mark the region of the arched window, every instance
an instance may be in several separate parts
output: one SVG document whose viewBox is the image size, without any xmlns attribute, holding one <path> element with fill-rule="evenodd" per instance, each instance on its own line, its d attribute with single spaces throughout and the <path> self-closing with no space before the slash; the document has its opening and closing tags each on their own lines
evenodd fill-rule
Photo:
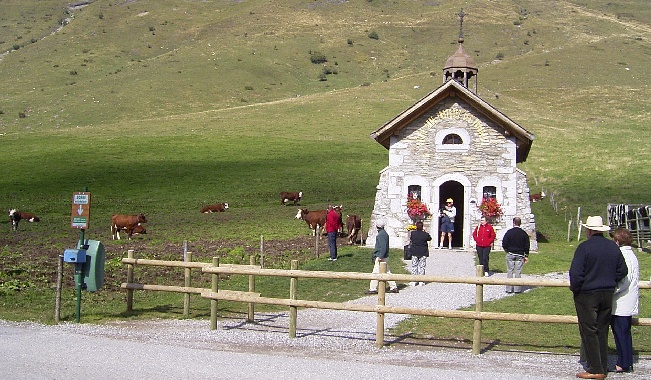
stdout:
<svg viewBox="0 0 651 380">
<path fill-rule="evenodd" d="M 463 141 L 459 135 L 455 134 L 450 134 L 445 136 L 442 143 L 445 144 L 463 144 Z"/>
</svg>

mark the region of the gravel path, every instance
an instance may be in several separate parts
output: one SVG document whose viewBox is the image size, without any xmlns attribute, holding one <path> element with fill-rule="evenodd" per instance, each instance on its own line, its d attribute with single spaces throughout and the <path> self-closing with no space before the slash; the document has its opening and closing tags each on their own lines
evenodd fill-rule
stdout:
<svg viewBox="0 0 651 380">
<path fill-rule="evenodd" d="M 375 347 L 375 313 L 309 309 L 298 311 L 297 339 L 288 338 L 288 313 L 256 314 L 256 324 L 232 319 L 219 321 L 217 330 L 210 331 L 208 321 L 184 320 L 162 320 L 142 322 L 120 321 L 101 326 L 71 323 L 49 326 L 30 323 L 13 323 L 0 321 L 0 379 L 83 379 L 91 378 L 114 379 L 148 378 L 167 379 L 195 379 L 207 377 L 222 379 L 305 379 L 329 379 L 337 377 L 412 379 L 424 376 L 435 379 L 538 379 L 542 378 L 567 379 L 582 371 L 577 355 L 489 351 L 476 357 L 466 348 L 436 348 L 403 344 L 400 337 L 386 335 L 385 340 L 391 345 L 380 350 Z M 405 288 L 398 294 L 387 294 L 386 305 L 445 309 L 456 309 L 474 304 L 475 285 L 433 283 L 423 286 Z M 474 276 L 474 252 L 435 250 L 428 261 L 427 274 Z M 639 358 L 633 374 L 611 374 L 609 378 L 648 379 L 651 372 L 651 358 Z M 484 286 L 486 301 L 508 296 L 501 286 Z M 386 314 L 385 327 L 390 327 L 409 316 Z M 366 296 L 349 302 L 374 305 L 377 296 Z"/>
</svg>

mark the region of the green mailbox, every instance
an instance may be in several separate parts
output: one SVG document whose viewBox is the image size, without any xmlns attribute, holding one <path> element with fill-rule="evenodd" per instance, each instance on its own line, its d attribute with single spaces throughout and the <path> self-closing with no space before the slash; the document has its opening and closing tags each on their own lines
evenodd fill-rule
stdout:
<svg viewBox="0 0 651 380">
<path fill-rule="evenodd" d="M 85 289 L 92 292 L 97 291 L 103 286 L 104 278 L 105 254 L 105 250 L 103 245 L 101 242 L 93 240 L 86 240 L 84 248 L 86 249 L 86 260 L 83 264 L 82 270 Z"/>
</svg>

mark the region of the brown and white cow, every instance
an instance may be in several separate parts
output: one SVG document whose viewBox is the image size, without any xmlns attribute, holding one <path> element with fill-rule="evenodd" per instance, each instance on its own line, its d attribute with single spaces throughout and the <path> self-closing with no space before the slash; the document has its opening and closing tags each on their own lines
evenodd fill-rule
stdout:
<svg viewBox="0 0 651 380">
<path fill-rule="evenodd" d="M 139 223 L 133 228 L 133 232 L 132 235 L 147 234 L 146 228 L 141 224 Z M 121 229 L 125 231 L 126 231 L 126 227 L 125 227 Z"/>
<path fill-rule="evenodd" d="M 13 231 L 17 231 L 18 225 L 21 220 L 25 220 L 31 222 L 39 222 L 40 218 L 32 213 L 18 211 L 17 209 L 10 209 L 9 212 L 9 216 L 12 226 Z"/>
<path fill-rule="evenodd" d="M 348 240 L 350 246 L 357 243 L 358 236 L 362 226 L 362 220 L 360 216 L 355 214 L 351 215 L 347 215 L 346 225 L 348 233 Z"/>
<path fill-rule="evenodd" d="M 539 192 L 541 193 L 531 194 L 530 196 L 530 200 L 531 202 L 535 202 L 540 201 L 545 198 L 546 195 L 544 191 Z"/>
<path fill-rule="evenodd" d="M 303 193 L 301 192 L 281 192 L 280 195 L 281 199 L 281 203 L 282 205 L 286 205 L 288 201 L 293 201 L 293 205 L 298 205 L 298 203 L 302 198 Z"/>
<path fill-rule="evenodd" d="M 146 223 L 147 219 L 143 213 L 139 213 L 138 215 L 134 215 L 116 214 L 112 215 L 111 224 L 111 234 L 113 240 L 117 239 L 120 240 L 120 236 L 119 234 L 120 230 L 126 230 L 129 240 L 133 234 L 136 227 L 141 223 Z"/>
<path fill-rule="evenodd" d="M 228 210 L 229 206 L 228 203 L 216 203 L 218 204 L 207 205 L 201 208 L 201 213 L 205 213 L 224 212 L 227 208 Z"/>
<path fill-rule="evenodd" d="M 316 232 L 317 228 L 324 229 L 326 221 L 327 210 L 316 210 L 310 211 L 306 208 L 299 208 L 295 218 L 304 220 L 309 227 L 312 231 L 312 235 L 316 237 Z"/>
</svg>

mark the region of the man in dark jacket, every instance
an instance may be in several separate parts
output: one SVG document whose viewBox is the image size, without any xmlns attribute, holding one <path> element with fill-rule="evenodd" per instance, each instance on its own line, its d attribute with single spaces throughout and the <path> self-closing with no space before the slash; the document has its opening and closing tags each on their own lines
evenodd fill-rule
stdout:
<svg viewBox="0 0 651 380">
<path fill-rule="evenodd" d="M 378 220 L 376 223 L 377 232 L 376 239 L 375 248 L 373 252 L 372 258 L 374 265 L 373 272 L 374 274 L 379 273 L 380 263 L 383 262 L 387 263 L 387 273 L 391 273 L 388 266 L 389 248 L 389 238 L 388 234 L 385 230 L 385 220 Z M 369 290 L 364 293 L 367 294 L 376 294 L 378 293 L 377 289 L 379 284 L 378 280 L 371 280 Z M 388 292 L 393 293 L 398 293 L 399 291 L 395 281 L 387 281 L 390 287 Z"/>
<path fill-rule="evenodd" d="M 523 266 L 528 262 L 528 258 L 530 247 L 530 239 L 527 233 L 520 227 L 521 223 L 521 219 L 518 217 L 513 217 L 513 228 L 507 231 L 502 240 L 502 247 L 506 253 L 507 274 L 507 278 L 520 278 Z M 521 293 L 521 286 L 506 285 L 506 293 Z"/>
<path fill-rule="evenodd" d="M 570 289 L 573 293 L 582 345 L 587 363 L 587 372 L 578 373 L 576 377 L 588 379 L 604 379 L 607 373 L 608 357 L 608 334 L 613 298 L 613 294 L 618 282 L 627 276 L 628 270 L 624 258 L 616 243 L 604 237 L 603 232 L 609 231 L 609 226 L 603 225 L 601 216 L 590 216 L 582 226 L 586 228 L 588 239 L 577 246 L 571 265 L 569 273 L 570 283 Z"/>
<path fill-rule="evenodd" d="M 411 269 L 411 274 L 416 275 L 425 275 L 427 257 L 429 257 L 428 242 L 432 240 L 431 235 L 423 229 L 423 222 L 419 220 L 416 224 L 416 230 L 411 231 L 410 236 L 410 242 L 412 254 Z M 411 282 L 410 285 L 415 286 L 419 284 L 419 282 Z M 425 285 L 425 282 L 420 282 L 420 285 Z"/>
</svg>

